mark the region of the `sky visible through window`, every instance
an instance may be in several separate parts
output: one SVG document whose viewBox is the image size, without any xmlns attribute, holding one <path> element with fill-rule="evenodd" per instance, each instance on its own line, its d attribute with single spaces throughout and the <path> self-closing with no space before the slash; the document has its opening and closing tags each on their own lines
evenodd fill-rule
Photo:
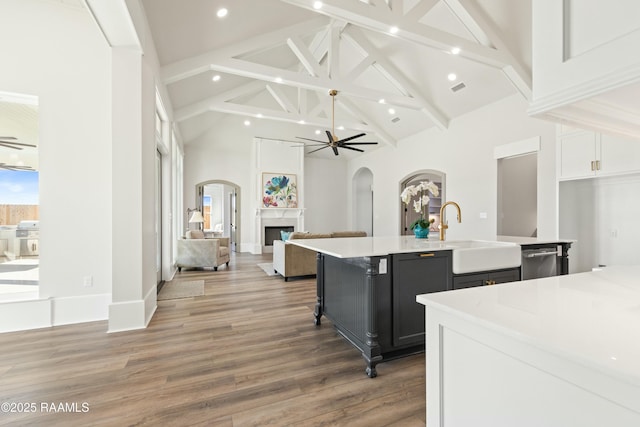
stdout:
<svg viewBox="0 0 640 427">
<path fill-rule="evenodd" d="M 0 170 L 0 204 L 9 205 L 39 205 L 39 173 L 36 171 L 20 171 Z"/>
</svg>

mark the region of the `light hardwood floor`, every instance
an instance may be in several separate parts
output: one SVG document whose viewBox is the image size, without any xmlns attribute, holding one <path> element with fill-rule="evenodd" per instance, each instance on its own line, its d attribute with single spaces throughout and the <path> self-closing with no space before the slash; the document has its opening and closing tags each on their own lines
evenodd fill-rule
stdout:
<svg viewBox="0 0 640 427">
<path fill-rule="evenodd" d="M 175 280 L 205 279 L 205 296 L 160 302 L 148 329 L 106 334 L 107 322 L 96 322 L 20 332 L 0 334 L 0 403 L 10 403 L 11 409 L 20 409 L 20 405 L 36 403 L 35 413 L 5 413 L 6 404 L 0 414 L 0 425 L 95 425 L 310 426 L 332 425 L 343 426 L 416 426 L 425 424 L 425 380 L 424 353 L 377 365 L 378 377 L 370 380 L 364 372 L 365 365 L 358 351 L 335 332 L 330 322 L 325 319 L 320 327 L 314 326 L 315 278 L 285 281 L 280 276 L 268 277 L 256 264 L 270 260 L 270 255 L 233 255 L 229 269 L 222 267 L 216 272 L 187 270 L 176 275 Z M 78 413 L 43 412 L 42 403 L 49 407 L 53 404 L 77 404 Z"/>
</svg>

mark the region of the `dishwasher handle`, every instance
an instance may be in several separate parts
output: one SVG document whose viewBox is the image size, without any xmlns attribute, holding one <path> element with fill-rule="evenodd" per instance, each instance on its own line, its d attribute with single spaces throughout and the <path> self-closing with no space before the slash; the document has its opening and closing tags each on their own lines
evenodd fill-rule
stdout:
<svg viewBox="0 0 640 427">
<path fill-rule="evenodd" d="M 522 255 L 526 258 L 533 258 L 549 256 L 553 255 L 554 256 L 558 256 L 558 252 L 556 251 L 543 251 L 535 252 L 531 252 L 525 253 Z"/>
</svg>

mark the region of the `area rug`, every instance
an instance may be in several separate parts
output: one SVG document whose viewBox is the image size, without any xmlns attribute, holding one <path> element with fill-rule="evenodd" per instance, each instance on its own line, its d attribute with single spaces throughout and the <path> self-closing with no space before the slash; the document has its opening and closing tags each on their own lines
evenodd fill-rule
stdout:
<svg viewBox="0 0 640 427">
<path fill-rule="evenodd" d="M 204 295 L 204 280 L 197 280 L 195 281 L 170 281 L 165 283 L 157 297 L 157 300 L 166 300 L 187 298 Z"/>
<path fill-rule="evenodd" d="M 278 274 L 274 272 L 274 270 L 273 263 L 258 263 L 260 264 L 256 264 L 269 276 L 275 276 Z"/>
</svg>

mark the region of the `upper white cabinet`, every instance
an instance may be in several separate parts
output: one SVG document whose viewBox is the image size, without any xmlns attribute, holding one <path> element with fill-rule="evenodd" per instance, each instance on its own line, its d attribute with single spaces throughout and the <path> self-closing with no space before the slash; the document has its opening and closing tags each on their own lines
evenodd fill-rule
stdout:
<svg viewBox="0 0 640 427">
<path fill-rule="evenodd" d="M 599 176 L 610 176 L 631 173 L 640 172 L 640 140 L 632 139 L 586 131 L 579 131 L 559 136 L 559 153 L 558 160 L 559 170 L 558 176 L 560 180 L 585 178 Z"/>
<path fill-rule="evenodd" d="M 531 115 L 546 117 L 585 128 L 640 138 L 640 107 L 637 101 L 640 97 L 640 36 L 640 0 L 532 0 L 533 86 L 533 101 L 529 111 Z"/>
</svg>

